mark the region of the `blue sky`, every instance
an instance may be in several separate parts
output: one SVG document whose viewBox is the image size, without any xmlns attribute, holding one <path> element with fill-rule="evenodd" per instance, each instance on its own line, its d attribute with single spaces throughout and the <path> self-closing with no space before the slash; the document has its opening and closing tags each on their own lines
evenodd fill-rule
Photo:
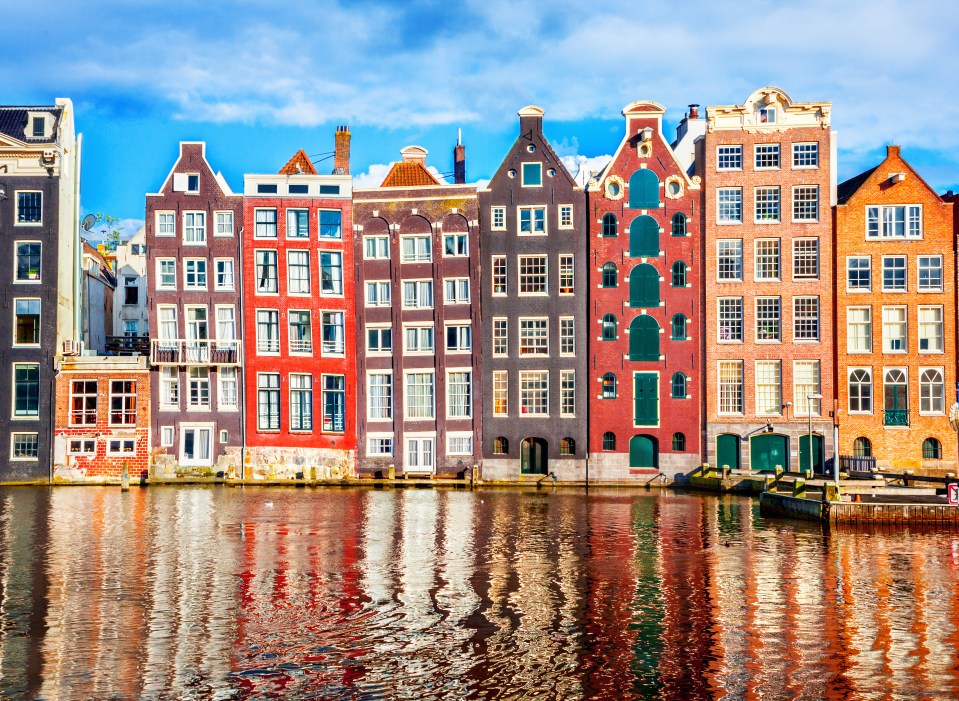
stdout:
<svg viewBox="0 0 959 701">
<path fill-rule="evenodd" d="M 115 215 L 133 225 L 143 217 L 144 193 L 156 191 L 175 159 L 179 140 L 206 140 L 209 161 L 239 190 L 244 172 L 276 172 L 298 147 L 313 155 L 332 151 L 334 126 L 348 123 L 353 135 L 352 171 L 368 184 L 411 142 L 426 147 L 439 172 L 450 172 L 457 129 L 462 127 L 470 181 L 489 178 L 516 134 L 518 109 L 532 103 L 546 109 L 545 131 L 562 155 L 592 157 L 613 153 L 622 133 L 621 107 L 636 99 L 652 99 L 667 106 L 667 136 L 690 103 L 733 105 L 764 84 L 781 87 L 795 100 L 831 100 L 840 147 L 839 179 L 848 178 L 882 159 L 886 143 L 901 143 L 905 156 L 938 191 L 959 188 L 959 95 L 954 87 L 959 70 L 959 13 L 951 2 L 930 0 L 779 3 L 760 0 L 608 3 L 600 10 L 585 10 L 582 1 L 520 2 L 514 0 L 309 2 L 264 0 L 181 2 L 177 0 L 34 0 L 5 7 L 5 46 L 0 55 L 4 104 L 50 104 L 58 95 L 74 99 L 78 129 L 84 133 L 83 208 Z"/>
</svg>

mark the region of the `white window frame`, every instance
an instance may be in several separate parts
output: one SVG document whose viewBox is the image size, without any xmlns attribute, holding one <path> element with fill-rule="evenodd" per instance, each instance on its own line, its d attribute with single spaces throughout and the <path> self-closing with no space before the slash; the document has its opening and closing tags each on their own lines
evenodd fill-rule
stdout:
<svg viewBox="0 0 959 701">
<path fill-rule="evenodd" d="M 517 220 L 518 224 L 517 231 L 517 236 L 523 237 L 532 236 L 546 236 L 548 232 L 548 218 L 547 207 L 543 205 L 533 205 L 529 206 L 517 206 Z M 529 212 L 529 231 L 523 231 L 523 212 Z M 537 226 L 537 221 L 536 212 L 542 212 L 542 231 Z"/>
<path fill-rule="evenodd" d="M 364 260 L 387 260 L 390 256 L 389 251 L 390 243 L 390 239 L 389 235 L 370 235 L 363 237 L 363 256 Z M 383 243 L 385 243 L 385 252 L 380 250 Z M 373 255 L 370 255 L 371 247 Z"/>
<path fill-rule="evenodd" d="M 929 255 L 921 254 L 916 256 L 917 282 L 917 291 L 921 293 L 941 293 L 944 289 L 944 260 L 942 255 Z M 927 261 L 938 260 L 939 282 L 937 286 L 924 285 L 922 279 L 922 274 L 923 270 L 935 270 L 936 268 L 923 264 L 924 259 Z"/>
<path fill-rule="evenodd" d="M 176 215 L 175 211 L 169 210 L 157 210 L 155 213 L 155 237 L 176 237 Z M 169 224 L 172 225 L 170 231 L 163 231 L 165 225 L 164 222 L 169 217 Z"/>
<path fill-rule="evenodd" d="M 214 291 L 235 291 L 236 286 L 235 277 L 235 260 L 229 257 L 221 258 L 214 258 Z M 229 273 L 228 277 L 229 281 L 229 285 L 220 283 L 221 274 L 220 267 L 224 266 L 223 276 L 225 280 L 227 277 L 227 267 Z"/>
<path fill-rule="evenodd" d="M 432 249 L 432 235 L 428 234 L 405 235 L 399 237 L 400 253 L 400 263 L 425 263 L 432 262 L 433 258 Z M 412 241 L 413 252 L 411 257 L 404 251 L 405 245 L 408 241 Z M 425 255 L 420 249 L 419 242 L 426 241 Z"/>
<path fill-rule="evenodd" d="M 550 401 L 549 370 L 544 369 L 519 370 L 518 415 L 522 418 L 534 417 L 539 418 L 550 418 Z M 536 407 L 541 403 L 545 411 L 524 411 L 524 397 L 529 392 L 543 393 L 544 400 L 542 402 L 536 401 Z M 528 381 L 532 381 L 535 377 L 537 382 L 542 387 L 533 387 L 527 388 L 523 385 Z"/>
<path fill-rule="evenodd" d="M 459 354 L 472 352 L 472 324 L 468 321 L 454 322 L 446 322 L 444 330 L 444 349 L 447 354 Z M 452 350 L 449 345 L 450 335 L 450 331 L 455 329 L 456 345 Z M 463 341 L 465 336 L 469 336 L 469 343 L 468 347 L 463 347 Z"/>
<path fill-rule="evenodd" d="M 493 416 L 501 417 L 509 415 L 508 406 L 509 402 L 508 383 L 509 385 L 508 372 L 503 370 L 492 371 L 492 405 L 491 410 Z"/>
<path fill-rule="evenodd" d="M 923 355 L 940 355 L 945 353 L 945 328 L 944 324 L 945 316 L 945 311 L 943 305 L 920 305 L 917 310 L 918 346 L 918 352 Z M 937 329 L 937 335 L 930 338 L 937 341 L 938 348 L 923 348 L 923 341 L 929 341 L 930 337 L 923 332 L 927 330 L 931 327 Z M 938 311 L 938 321 L 929 321 L 923 319 L 923 311 Z"/>
<path fill-rule="evenodd" d="M 310 251 L 307 249 L 293 248 L 286 251 L 287 273 L 287 294 L 290 296 L 301 296 L 312 297 L 312 271 Z M 301 260 L 305 260 L 306 278 L 305 279 L 306 287 L 305 291 L 301 289 L 293 291 L 293 280 L 291 273 L 293 266 L 291 258 L 294 256 L 299 256 Z M 302 262 L 298 267 L 303 268 Z M 303 282 L 299 280 L 299 285 Z"/>
<path fill-rule="evenodd" d="M 443 278 L 444 296 L 444 304 L 449 305 L 466 304 L 470 304 L 470 281 L 468 277 L 458 277 L 454 278 Z M 451 289 L 455 295 L 450 295 Z"/>
<path fill-rule="evenodd" d="M 446 434 L 447 441 L 446 450 L 446 454 L 450 456 L 469 456 L 473 455 L 474 439 L 473 433 L 468 431 L 448 431 Z M 469 450 L 460 450 L 454 449 L 453 440 L 469 440 Z"/>
<path fill-rule="evenodd" d="M 908 330 L 909 322 L 908 307 L 904 305 L 883 305 L 882 310 L 882 352 L 885 354 L 904 354 L 908 353 L 909 343 L 909 334 Z M 902 328 L 903 332 L 901 339 L 903 347 L 900 349 L 890 349 L 889 342 L 894 338 L 887 333 L 887 327 L 894 323 Z M 897 311 L 902 310 L 902 321 L 887 322 L 887 312 Z"/>
<path fill-rule="evenodd" d="M 548 256 L 544 254 L 517 255 L 517 268 L 518 290 L 517 294 L 522 297 L 529 296 L 549 296 L 549 275 Z M 542 272 L 533 272 L 527 273 L 527 277 L 524 277 L 523 267 L 524 262 L 533 261 L 542 264 Z M 535 285 L 536 291 L 524 291 L 523 288 L 527 283 L 527 279 L 535 279 L 541 277 L 543 283 Z"/>
<path fill-rule="evenodd" d="M 721 172 L 728 171 L 743 171 L 743 144 L 718 144 L 716 150 L 716 170 Z M 728 161 L 739 164 L 737 165 L 723 165 L 724 158 Z"/>
<path fill-rule="evenodd" d="M 366 280 L 364 283 L 364 307 L 388 307 L 392 306 L 392 284 L 390 280 Z"/>
<path fill-rule="evenodd" d="M 165 257 L 156 259 L 156 290 L 161 291 L 177 291 L 177 282 L 176 258 Z M 172 277 L 173 275 L 172 285 L 164 285 L 164 274 L 161 269 L 165 263 L 172 263 Z"/>
<path fill-rule="evenodd" d="M 754 170 L 759 171 L 781 170 L 782 162 L 782 149 L 780 143 L 771 143 L 765 142 L 754 144 Z M 771 165 L 761 165 L 760 160 L 773 160 L 776 162 Z"/>
<path fill-rule="evenodd" d="M 754 379 L 755 411 L 757 416 L 778 416 L 782 414 L 783 405 L 782 398 L 782 361 L 778 359 L 764 359 L 754 361 Z M 763 393 L 761 387 L 774 388 L 776 400 L 770 408 L 764 409 L 762 405 Z M 761 371 L 762 367 L 775 367 L 775 373 L 774 382 L 761 382 L 764 377 Z"/>
<path fill-rule="evenodd" d="M 570 229 L 574 228 L 574 223 L 573 204 L 562 204 L 558 206 L 558 229 Z"/>
<path fill-rule="evenodd" d="M 253 239 L 264 240 L 278 240 L 279 216 L 278 207 L 254 207 L 253 235 Z M 268 233 L 261 233 L 261 231 L 270 232 L 268 227 L 272 224 L 267 221 L 260 222 L 258 218 L 261 213 L 269 213 L 271 211 L 273 215 L 272 230 L 272 235 Z"/>
<path fill-rule="evenodd" d="M 231 210 L 219 210 L 214 212 L 214 237 L 234 237 L 234 212 Z M 221 224 L 228 218 L 229 224 L 229 229 L 226 231 L 226 227 L 221 227 Z"/>
<path fill-rule="evenodd" d="M 392 325 L 388 323 L 382 324 L 366 324 L 366 354 L 370 356 L 388 356 L 393 354 L 394 342 Z M 382 348 L 383 331 L 390 331 L 390 346 L 387 350 Z M 374 350 L 369 342 L 371 332 L 375 333 L 379 341 L 378 347 Z"/>
<path fill-rule="evenodd" d="M 847 412 L 851 415 L 872 415 L 875 411 L 877 400 L 875 390 L 875 374 L 871 366 L 849 366 L 847 369 L 846 381 L 847 399 Z M 869 383 L 869 403 L 870 407 L 868 410 L 858 409 L 852 409 L 852 401 L 853 397 L 851 381 L 852 374 L 858 371 L 864 371 L 868 373 Z M 863 399 L 860 395 L 860 404 Z"/>
<path fill-rule="evenodd" d="M 491 230 L 496 231 L 506 231 L 506 207 L 502 206 L 492 206 L 490 216 L 491 226 Z"/>
<path fill-rule="evenodd" d="M 571 316 L 560 316 L 558 321 L 559 327 L 559 353 L 560 357 L 575 357 L 576 353 L 575 348 L 575 318 Z"/>
<path fill-rule="evenodd" d="M 206 291 L 209 287 L 209 272 L 206 258 L 183 258 L 183 291 Z M 194 269 L 193 276 L 196 280 L 194 284 L 189 283 L 191 263 Z M 199 283 L 202 273 L 202 284 Z"/>
<path fill-rule="evenodd" d="M 402 305 L 402 309 L 432 309 L 435 303 L 435 299 L 432 279 L 405 279 L 401 281 L 403 294 Z M 408 304 L 409 300 L 406 293 L 408 285 L 415 285 L 414 289 L 415 293 L 413 297 L 414 304 Z M 429 303 L 424 303 L 424 291 L 429 290 Z"/>
<path fill-rule="evenodd" d="M 884 255 L 881 257 L 882 267 L 882 286 L 881 291 L 885 293 L 900 294 L 908 292 L 908 255 Z M 902 261 L 902 287 L 887 287 L 885 273 L 887 268 L 886 261 Z M 892 267 L 891 265 L 890 270 L 899 271 L 899 266 Z"/>
<path fill-rule="evenodd" d="M 424 322 L 420 323 L 406 323 L 402 325 L 402 340 L 403 354 L 408 355 L 417 356 L 434 355 L 436 343 L 435 334 L 435 328 L 433 322 Z M 431 343 L 427 344 L 424 341 L 428 338 Z M 412 344 L 408 343 L 411 340 L 416 341 Z M 428 334 L 422 333 L 428 329 Z"/>
<path fill-rule="evenodd" d="M 792 169 L 797 170 L 810 170 L 819 168 L 819 142 L 797 142 L 792 144 Z M 809 146 L 815 146 L 816 149 L 808 150 L 808 153 L 815 153 L 815 163 L 811 164 L 803 164 L 797 165 L 797 157 L 801 155 L 802 147 L 807 147 Z"/>
<path fill-rule="evenodd" d="M 207 235 L 206 212 L 201 210 L 192 210 L 182 212 L 183 241 L 182 242 L 184 246 L 205 246 L 207 243 Z M 191 239 L 189 238 L 191 230 L 195 237 L 198 230 L 201 234 L 201 237 Z M 187 222 L 191 216 L 193 220 L 193 226 L 188 225 Z M 200 221 L 200 226 L 196 223 Z"/>
<path fill-rule="evenodd" d="M 846 329 L 847 347 L 846 352 L 851 355 L 864 354 L 871 354 L 873 350 L 873 335 L 872 328 L 873 324 L 872 313 L 872 307 L 869 305 L 858 306 L 850 306 L 846 308 Z M 853 331 L 856 329 L 865 329 L 865 348 L 861 349 L 854 347 L 853 341 L 859 339 L 862 334 Z M 865 311 L 865 320 L 853 319 L 854 313 Z M 858 346 L 857 342 L 854 346 Z"/>
<path fill-rule="evenodd" d="M 406 421 L 435 421 L 436 417 L 436 392 L 435 371 L 432 369 L 408 369 L 403 371 L 404 387 L 403 385 L 404 403 L 404 417 Z M 428 409 L 428 415 L 418 415 L 418 411 L 416 416 L 411 410 L 411 405 L 410 401 L 412 397 L 410 390 L 410 380 L 411 376 L 428 376 L 430 379 L 430 389 L 432 397 L 432 403 L 428 406 L 424 405 L 421 409 Z"/>
<path fill-rule="evenodd" d="M 821 394 L 822 384 L 822 364 L 820 360 L 812 359 L 793 360 L 793 411 L 794 416 L 808 417 L 811 413 L 813 417 L 822 416 L 822 399 L 807 400 L 807 394 Z M 811 392 L 803 392 L 797 379 L 799 375 L 798 369 L 803 366 L 816 367 L 816 383 Z"/>
<path fill-rule="evenodd" d="M 744 207 L 742 187 L 719 187 L 716 192 L 716 223 L 719 225 L 742 225 L 744 220 L 743 213 Z M 734 199 L 727 199 L 731 197 Z"/>
<path fill-rule="evenodd" d="M 393 372 L 389 370 L 369 370 L 367 374 L 367 420 L 371 422 L 391 422 L 394 417 L 395 389 L 393 381 Z M 374 402 L 373 383 L 373 378 L 389 378 L 384 386 L 388 393 L 385 399 L 385 403 Z"/>
<path fill-rule="evenodd" d="M 845 284 L 847 293 L 854 294 L 871 293 L 873 285 L 873 272 L 871 264 L 872 256 L 855 255 L 857 256 L 846 256 L 846 266 L 845 270 L 846 282 Z M 869 276 L 869 285 L 865 287 L 850 287 L 850 263 L 852 260 L 867 261 L 867 266 L 864 268 L 858 268 L 858 270 L 868 270 Z"/>
<path fill-rule="evenodd" d="M 492 347 L 491 352 L 494 357 L 508 357 L 509 353 L 509 335 L 508 331 L 509 321 L 507 317 L 494 317 L 492 320 Z"/>
<path fill-rule="evenodd" d="M 517 318 L 518 339 L 517 354 L 521 357 L 549 357 L 550 343 L 549 317 L 541 316 L 539 317 L 521 317 Z M 524 324 L 529 332 L 524 336 Z"/>
<path fill-rule="evenodd" d="M 820 194 L 819 185 L 794 185 L 792 188 L 792 210 L 791 221 L 794 223 L 815 223 L 819 221 Z M 814 202 L 814 206 L 810 211 L 809 207 L 802 207 L 799 205 L 806 205 Z M 808 198 L 809 192 L 814 192 L 815 196 L 814 200 Z M 810 212 L 811 210 L 812 216 L 801 216 Z"/>
<path fill-rule="evenodd" d="M 473 388 L 473 372 L 471 367 L 453 367 L 446 370 L 446 416 L 447 420 L 458 420 L 471 419 L 473 416 L 473 405 L 474 401 Z M 454 389 L 452 378 L 453 374 L 466 375 L 468 381 L 466 385 L 466 396 L 468 400 L 466 404 L 464 413 L 454 413 L 453 389 Z M 464 383 L 458 383 L 458 387 Z"/>
<path fill-rule="evenodd" d="M 945 416 L 947 406 L 945 386 L 946 382 L 946 375 L 944 367 L 938 366 L 922 366 L 918 368 L 919 402 L 919 412 L 920 416 Z M 929 383 L 923 382 L 923 376 L 928 371 L 938 372 L 941 380 L 938 384 L 940 391 L 939 399 L 941 399 L 943 410 L 923 409 L 923 404 L 927 398 L 924 393 L 924 386 Z M 930 396 L 929 399 L 935 399 Z"/>
</svg>

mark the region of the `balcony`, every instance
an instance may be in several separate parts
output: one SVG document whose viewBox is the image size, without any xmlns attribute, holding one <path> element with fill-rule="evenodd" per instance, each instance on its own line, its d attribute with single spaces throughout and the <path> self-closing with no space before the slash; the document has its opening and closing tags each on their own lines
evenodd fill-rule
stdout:
<svg viewBox="0 0 959 701">
<path fill-rule="evenodd" d="M 148 337 L 144 336 L 107 336 L 105 340 L 105 351 L 107 355 L 147 355 L 150 351 L 150 341 Z"/>
<path fill-rule="evenodd" d="M 884 425 L 889 426 L 901 426 L 906 427 L 910 425 L 909 420 L 909 410 L 901 409 L 884 409 Z"/>
<path fill-rule="evenodd" d="M 304 339 L 291 339 L 289 343 L 290 345 L 290 353 L 305 354 L 312 354 L 313 350 L 311 339 L 306 338 Z M 274 352 L 278 352 L 278 345 L 277 348 Z"/>
<path fill-rule="evenodd" d="M 181 339 L 171 340 L 151 339 L 150 364 L 157 366 L 240 366 L 242 359 L 242 340 L 187 340 Z"/>
</svg>

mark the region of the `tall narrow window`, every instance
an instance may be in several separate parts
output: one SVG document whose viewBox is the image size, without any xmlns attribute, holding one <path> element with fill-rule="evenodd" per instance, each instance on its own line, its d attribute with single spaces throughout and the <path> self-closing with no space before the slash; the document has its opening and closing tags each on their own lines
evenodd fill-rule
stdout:
<svg viewBox="0 0 959 701">
<path fill-rule="evenodd" d="M 287 209 L 287 229 L 286 234 L 287 238 L 309 238 L 309 209 L 292 209 Z"/>
<path fill-rule="evenodd" d="M 849 413 L 872 413 L 872 381 L 871 370 L 867 368 L 858 368 L 850 370 L 848 386 L 849 390 Z"/>
<path fill-rule="evenodd" d="M 110 425 L 131 426 L 136 425 L 137 411 L 137 382 L 133 380 L 112 380 L 110 384 Z"/>
<path fill-rule="evenodd" d="M 321 295 L 343 295 L 343 290 L 342 254 L 340 252 L 324 251 L 320 251 L 320 258 Z"/>
<path fill-rule="evenodd" d="M 14 417 L 39 417 L 39 401 L 40 379 L 39 364 L 29 363 L 16 363 L 13 365 L 14 371 Z"/>
<path fill-rule="evenodd" d="M 40 345 L 40 328 L 41 322 L 40 315 L 41 299 L 17 299 L 14 301 L 15 315 L 14 345 Z"/>
<path fill-rule="evenodd" d="M 325 355 L 331 354 L 336 355 L 342 355 L 345 351 L 344 312 L 322 312 L 322 353 Z"/>
<path fill-rule="evenodd" d="M 781 361 L 776 360 L 757 361 L 755 366 L 756 378 L 756 415 L 779 415 L 782 410 L 781 385 Z"/>
<path fill-rule="evenodd" d="M 559 256 L 559 294 L 573 294 L 574 278 L 574 258 L 573 254 L 563 254 Z"/>
<path fill-rule="evenodd" d="M 679 237 L 687 235 L 687 218 L 685 214 L 681 213 L 675 213 L 671 220 L 671 235 Z"/>
<path fill-rule="evenodd" d="M 308 374 L 291 373 L 289 377 L 290 383 L 290 429 L 294 431 L 311 431 L 313 427 L 313 394 L 312 390 L 313 376 Z"/>
<path fill-rule="evenodd" d="M 449 372 L 447 386 L 447 413 L 450 418 L 468 418 L 472 416 L 471 371 L 466 371 Z"/>
<path fill-rule="evenodd" d="M 602 217 L 601 225 L 602 223 L 602 237 L 614 237 L 618 235 L 618 224 L 616 216 L 614 214 L 608 213 Z"/>
<path fill-rule="evenodd" d="M 257 293 L 276 293 L 278 289 L 277 262 L 277 251 L 273 250 L 259 250 L 255 252 L 255 271 L 256 277 Z"/>
<path fill-rule="evenodd" d="M 492 353 L 495 356 L 508 356 L 508 320 L 504 318 L 493 318 L 492 339 L 493 342 Z"/>
<path fill-rule="evenodd" d="M 184 243 L 189 244 L 204 244 L 206 241 L 206 229 L 205 225 L 206 217 L 206 212 L 184 212 Z"/>
<path fill-rule="evenodd" d="M 685 287 L 687 283 L 687 265 L 682 261 L 676 261 L 672 264 L 671 271 L 671 285 L 674 287 Z"/>
<path fill-rule="evenodd" d="M 507 295 L 507 256 L 497 255 L 492 257 L 492 295 Z"/>
<path fill-rule="evenodd" d="M 270 209 L 255 209 L 255 238 L 277 238 L 277 212 L 275 208 Z"/>
<path fill-rule="evenodd" d="M 371 373 L 368 377 L 368 416 L 370 420 L 388 420 L 392 418 L 392 373 Z"/>
<path fill-rule="evenodd" d="M 77 426 L 97 424 L 97 412 L 98 382 L 94 380 L 75 380 L 71 382 L 70 413 L 70 424 Z"/>
<path fill-rule="evenodd" d="M 560 317 L 559 321 L 560 341 L 560 356 L 575 356 L 575 323 L 573 317 Z"/>
<path fill-rule="evenodd" d="M 506 371 L 493 371 L 493 382 L 492 392 L 493 416 L 504 416 L 508 415 L 508 375 Z"/>
<path fill-rule="evenodd" d="M 311 315 L 310 310 L 292 310 L 288 312 L 289 316 L 289 353 L 306 354 L 312 354 Z"/>
<path fill-rule="evenodd" d="M 278 353 L 280 349 L 278 318 L 278 310 L 256 310 L 256 327 L 257 349 L 257 353 Z"/>
<path fill-rule="evenodd" d="M 280 389 L 279 373 L 259 373 L 257 380 L 257 401 L 258 421 L 257 426 L 259 430 L 280 430 Z"/>
<path fill-rule="evenodd" d="M 16 277 L 16 282 L 39 282 L 41 278 L 41 242 L 19 242 L 15 244 L 15 255 L 16 259 L 15 263 Z"/>
<path fill-rule="evenodd" d="M 342 239 L 342 212 L 339 210 L 319 210 L 319 239 Z"/>
<path fill-rule="evenodd" d="M 560 372 L 560 416 L 573 417 L 576 412 L 575 387 L 575 370 L 564 370 Z"/>
<path fill-rule="evenodd" d="M 310 280 L 310 276 L 309 251 L 303 250 L 292 250 L 287 252 L 288 260 L 288 294 L 310 294 L 311 289 Z"/>
<path fill-rule="evenodd" d="M 607 262 L 602 267 L 601 273 L 602 275 L 602 287 L 607 288 L 615 288 L 618 283 L 618 275 L 617 266 L 612 262 Z"/>
<path fill-rule="evenodd" d="M 732 361 L 719 361 L 718 366 L 719 390 L 719 414 L 743 414 L 743 362 L 739 360 Z"/>
</svg>

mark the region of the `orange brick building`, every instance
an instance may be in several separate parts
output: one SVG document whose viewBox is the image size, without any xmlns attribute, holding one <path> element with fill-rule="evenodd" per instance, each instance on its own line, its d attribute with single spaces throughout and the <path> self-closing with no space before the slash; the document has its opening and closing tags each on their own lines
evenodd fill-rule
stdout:
<svg viewBox="0 0 959 701">
<path fill-rule="evenodd" d="M 947 418 L 956 378 L 956 282 L 953 203 L 943 201 L 901 157 L 899 146 L 888 146 L 886 159 L 879 165 L 839 185 L 835 221 L 836 321 L 836 383 L 839 399 L 839 454 L 874 457 L 880 469 L 917 469 L 934 472 L 956 471 L 958 442 Z"/>
<path fill-rule="evenodd" d="M 119 481 L 125 464 L 132 481 L 147 477 L 150 460 L 150 381 L 145 356 L 82 356 L 63 358 L 55 382 L 56 403 L 54 425 L 54 482 Z"/>
<path fill-rule="evenodd" d="M 833 450 L 833 353 L 831 328 L 833 286 L 831 205 L 835 199 L 834 146 L 828 102 L 795 102 L 779 88 L 765 87 L 753 92 L 742 105 L 708 107 L 707 130 L 696 157 L 704 189 L 705 276 L 706 418 L 705 453 L 709 464 L 763 470 L 808 468 L 811 423 L 813 465 L 818 473 Z"/>
</svg>

